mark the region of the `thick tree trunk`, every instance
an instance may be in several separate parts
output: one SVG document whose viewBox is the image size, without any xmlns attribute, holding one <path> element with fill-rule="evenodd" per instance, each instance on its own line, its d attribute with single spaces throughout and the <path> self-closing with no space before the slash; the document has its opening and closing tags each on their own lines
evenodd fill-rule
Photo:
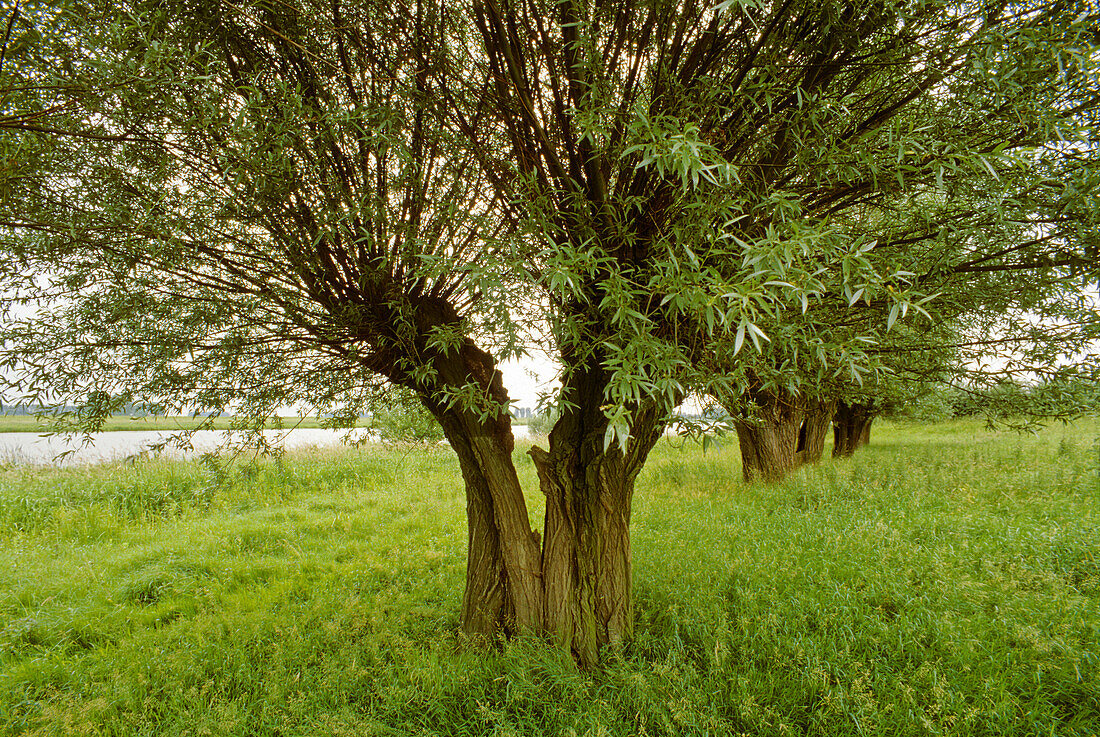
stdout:
<svg viewBox="0 0 1100 737">
<path fill-rule="evenodd" d="M 771 392 L 756 392 L 751 398 L 753 409 L 751 415 L 735 422 L 742 458 L 743 476 L 746 482 L 763 481 L 771 483 L 779 481 L 804 463 L 818 463 L 823 453 L 825 440 L 835 403 Z M 730 413 L 736 415 L 734 411 L 727 408 Z"/>
<path fill-rule="evenodd" d="M 463 599 L 462 630 L 470 636 L 491 637 L 501 634 L 542 632 L 545 606 L 541 579 L 539 535 L 531 529 L 525 500 L 512 459 L 514 443 L 501 376 L 491 356 L 468 342 L 453 355 L 436 360 L 439 382 L 455 387 L 473 382 L 483 387 L 482 395 L 492 400 L 495 408 L 487 416 L 469 409 L 438 404 L 432 392 L 421 393 L 421 400 L 440 422 L 445 434 L 458 458 L 466 489 L 468 536 L 467 580 Z"/>
<path fill-rule="evenodd" d="M 470 473 L 461 458 L 471 455 L 468 450 L 458 454 L 466 481 L 467 511 L 467 567 L 461 615 L 461 626 L 464 633 L 472 637 L 491 637 L 497 632 L 506 632 L 515 618 L 514 605 L 508 589 L 508 581 L 490 491 L 478 472 Z M 476 477 L 471 484 L 470 476 Z"/>
<path fill-rule="evenodd" d="M 509 419 L 503 411 L 487 418 L 462 409 L 435 404 L 429 395 L 421 399 L 439 420 L 460 462 L 467 493 L 468 539 L 467 581 L 463 600 L 462 629 L 471 636 L 486 637 L 516 633 L 549 634 L 557 644 L 571 651 L 582 668 L 596 666 L 601 648 L 619 645 L 633 633 L 631 585 L 630 512 L 636 476 L 664 428 L 655 409 L 635 412 L 631 439 L 624 452 L 616 444 L 603 448 L 607 421 L 600 408 L 605 382 L 602 375 L 574 377 L 569 388 L 576 408 L 565 411 L 551 432 L 548 451 L 536 447 L 531 450 L 547 505 L 542 538 L 530 528 L 527 509 L 511 455 L 514 448 Z M 502 408 L 507 400 L 490 357 L 468 344 L 453 361 L 438 363 L 440 377 L 453 384 L 479 377 Z"/>
<path fill-rule="evenodd" d="M 825 442 L 832 417 L 835 411 L 836 401 L 830 401 L 812 400 L 806 403 L 805 411 L 801 429 L 797 460 L 798 464 L 813 464 L 819 462 L 823 454 Z"/>
<path fill-rule="evenodd" d="M 799 465 L 799 437 L 805 412 L 798 399 L 769 392 L 758 392 L 752 395 L 753 409 L 750 418 L 730 409 L 730 414 L 736 417 L 740 414 L 743 418 L 734 421 L 742 458 L 743 479 L 747 482 L 761 480 L 770 483 L 780 481 Z"/>
<path fill-rule="evenodd" d="M 834 435 L 833 457 L 849 457 L 860 447 L 869 443 L 870 439 L 870 428 L 875 416 L 873 407 L 868 404 L 850 404 L 841 400 L 837 405 L 833 419 Z"/>
<path fill-rule="evenodd" d="M 608 646 L 617 647 L 633 632 L 631 552 L 629 532 L 631 505 L 636 477 L 663 428 L 654 411 L 637 412 L 631 438 L 624 453 L 615 443 L 604 450 L 604 435 L 607 425 L 597 402 L 579 402 L 580 409 L 564 412 L 549 436 L 549 452 L 536 447 L 531 450 L 546 501 L 542 567 L 546 606 L 545 627 L 558 644 L 571 650 L 581 667 L 589 668 L 597 664 L 600 650 Z M 580 391 L 595 389 L 602 393 L 602 385 L 597 381 L 578 381 Z"/>
<path fill-rule="evenodd" d="M 525 501 L 512 460 L 512 440 L 510 427 L 486 427 L 487 423 L 478 423 L 468 416 L 458 432 L 447 427 L 453 420 L 444 423 L 445 432 L 460 462 L 467 493 L 468 554 L 466 587 L 463 599 L 462 628 L 467 635 L 492 637 L 497 634 L 536 633 L 542 631 L 543 594 L 539 574 L 539 536 L 530 528 Z"/>
</svg>

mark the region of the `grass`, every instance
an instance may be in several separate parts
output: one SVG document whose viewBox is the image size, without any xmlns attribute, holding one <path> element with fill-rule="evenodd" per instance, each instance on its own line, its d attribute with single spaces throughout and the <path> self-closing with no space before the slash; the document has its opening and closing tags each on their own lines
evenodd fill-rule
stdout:
<svg viewBox="0 0 1100 737">
<path fill-rule="evenodd" d="M 744 487 L 734 442 L 709 453 L 674 441 L 660 444 L 638 483 L 633 523 L 637 631 L 631 645 L 594 673 L 578 673 L 561 654 L 533 640 L 479 650 L 456 635 L 465 553 L 464 500 L 456 462 L 446 449 L 401 451 L 333 449 L 226 469 L 163 461 L 51 471 L 0 470 L 0 734 L 245 735 L 1095 735 L 1100 731 L 1100 424 L 1093 420 L 1031 436 L 986 433 L 973 423 L 877 426 L 873 444 L 848 462 L 826 461 L 772 487 Z M 531 462 L 517 452 L 520 472 L 533 484 Z"/>
<path fill-rule="evenodd" d="M 143 431 L 160 430 L 175 431 L 193 429 L 198 427 L 204 419 L 187 416 L 145 417 L 116 416 L 107 419 L 101 431 Z M 14 415 L 0 414 L 0 433 L 31 432 L 35 433 L 46 432 L 48 428 L 48 421 L 44 422 L 34 415 Z M 269 428 L 318 428 L 323 426 L 317 418 L 282 417 L 272 419 L 268 424 Z M 231 429 L 232 418 L 224 417 L 215 419 L 212 429 L 222 430 Z"/>
</svg>

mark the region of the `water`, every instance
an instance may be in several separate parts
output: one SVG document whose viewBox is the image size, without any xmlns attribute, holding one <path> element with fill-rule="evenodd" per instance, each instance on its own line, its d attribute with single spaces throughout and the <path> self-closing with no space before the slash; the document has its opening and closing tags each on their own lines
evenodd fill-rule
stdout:
<svg viewBox="0 0 1100 737">
<path fill-rule="evenodd" d="M 69 466 L 120 460 L 148 452 L 150 448 L 172 437 L 173 431 L 116 431 L 92 434 L 90 443 L 86 443 L 84 438 L 68 438 L 61 436 L 43 436 L 37 433 L 0 433 L 0 464 Z M 324 447 L 337 445 L 349 438 L 347 431 L 315 428 L 296 428 L 287 430 L 264 430 L 265 440 L 270 444 L 287 450 L 311 447 Z M 161 455 L 174 458 L 193 457 L 224 447 L 230 438 L 227 431 L 202 430 L 194 432 L 188 440 L 189 447 L 181 448 L 169 444 L 159 451 Z M 517 439 L 527 437 L 527 426 L 517 425 L 512 428 Z M 365 430 L 357 430 L 351 437 L 358 440 L 370 440 Z"/>
</svg>

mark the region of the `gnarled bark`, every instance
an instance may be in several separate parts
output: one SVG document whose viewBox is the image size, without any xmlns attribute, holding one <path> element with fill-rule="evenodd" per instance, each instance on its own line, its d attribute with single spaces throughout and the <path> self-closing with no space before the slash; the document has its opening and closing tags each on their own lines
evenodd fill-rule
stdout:
<svg viewBox="0 0 1100 737">
<path fill-rule="evenodd" d="M 652 409 L 636 413 L 631 439 L 624 453 L 615 443 L 604 450 L 604 434 L 608 424 L 597 403 L 578 403 L 583 409 L 565 411 L 549 436 L 549 452 L 537 447 L 530 449 L 546 499 L 542 568 L 546 605 L 545 628 L 559 645 L 569 648 L 583 668 L 596 665 L 599 650 L 607 646 L 617 647 L 633 633 L 631 552 L 629 530 L 631 505 L 636 477 L 664 427 Z M 603 391 L 600 381 L 583 377 L 577 382 L 579 391 Z"/>
<path fill-rule="evenodd" d="M 850 404 L 844 401 L 839 401 L 833 419 L 834 439 L 833 457 L 849 457 L 859 448 L 869 443 L 871 425 L 876 415 L 874 408 L 871 404 L 854 403 Z"/>
<path fill-rule="evenodd" d="M 492 637 L 498 634 L 542 632 L 544 603 L 540 569 L 539 535 L 531 529 L 525 500 L 512 459 L 514 441 L 507 411 L 508 398 L 493 358 L 468 341 L 451 355 L 435 357 L 436 382 L 457 387 L 473 382 L 482 388 L 482 395 L 493 402 L 494 409 L 486 415 L 464 407 L 439 405 L 432 393 L 421 393 L 422 402 L 435 415 L 457 456 L 465 484 L 467 501 L 468 547 L 466 588 L 463 596 L 462 631 L 472 636 Z"/>
<path fill-rule="evenodd" d="M 468 551 L 466 588 L 463 596 L 462 629 L 467 635 L 492 637 L 497 634 L 536 633 L 542 630 L 543 593 L 539 575 L 539 536 L 529 526 L 526 504 L 512 460 L 512 438 L 510 429 L 469 422 L 459 424 L 449 416 L 444 423 L 444 430 L 459 460 L 465 483 L 467 496 Z"/>
<path fill-rule="evenodd" d="M 547 502 L 542 539 L 529 526 L 526 504 L 511 457 L 514 448 L 508 415 L 501 413 L 485 418 L 467 410 L 439 406 L 426 397 L 423 402 L 435 414 L 458 457 L 467 491 L 468 539 L 467 582 L 463 601 L 462 628 L 469 635 L 487 637 L 516 633 L 545 634 L 572 653 L 582 668 L 596 666 L 601 648 L 620 645 L 633 631 L 629 522 L 635 479 L 663 428 L 659 413 L 651 408 L 635 413 L 632 437 L 624 451 L 614 444 L 604 449 L 605 418 L 597 401 L 579 401 L 562 415 L 549 436 L 549 451 L 537 447 L 530 449 Z M 503 408 L 507 400 L 491 358 L 468 343 L 457 356 L 437 363 L 441 380 L 478 380 Z M 603 376 L 581 376 L 571 381 L 570 391 L 602 397 Z"/>
<path fill-rule="evenodd" d="M 777 482 L 804 463 L 817 463 L 822 454 L 833 403 L 776 392 L 759 391 L 752 395 L 753 409 L 751 415 L 734 421 L 742 457 L 743 476 L 746 482 L 756 481 Z"/>
<path fill-rule="evenodd" d="M 804 415 L 800 431 L 797 461 L 798 465 L 807 464 L 814 464 L 820 461 L 823 454 L 825 442 L 836 405 L 836 401 L 809 400 L 805 405 Z"/>
</svg>

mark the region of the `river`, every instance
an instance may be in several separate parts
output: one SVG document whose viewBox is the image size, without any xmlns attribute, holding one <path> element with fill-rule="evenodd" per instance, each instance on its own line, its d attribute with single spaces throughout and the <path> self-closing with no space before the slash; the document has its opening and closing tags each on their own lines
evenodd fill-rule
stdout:
<svg viewBox="0 0 1100 737">
<path fill-rule="evenodd" d="M 74 466 L 120 460 L 147 452 L 149 448 L 163 442 L 173 436 L 173 431 L 114 431 L 93 434 L 87 441 L 84 437 L 44 436 L 37 433 L 0 433 L 0 465 Z M 297 428 L 286 430 L 264 430 L 265 440 L 270 444 L 287 450 L 338 445 L 348 436 L 346 431 L 312 428 Z M 188 447 L 180 448 L 169 444 L 160 451 L 161 455 L 169 457 L 194 457 L 226 445 L 228 431 L 203 430 L 194 432 L 188 440 Z M 527 437 L 527 426 L 517 425 L 512 428 L 517 439 Z M 357 436 L 363 439 L 365 430 Z"/>
</svg>

